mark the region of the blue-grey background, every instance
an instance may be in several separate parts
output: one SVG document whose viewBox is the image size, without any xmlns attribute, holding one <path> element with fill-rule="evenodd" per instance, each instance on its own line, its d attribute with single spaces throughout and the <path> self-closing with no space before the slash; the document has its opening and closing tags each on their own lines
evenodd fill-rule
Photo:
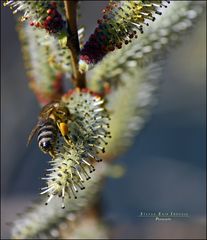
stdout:
<svg viewBox="0 0 207 240">
<path fill-rule="evenodd" d="M 165 67 L 163 71 L 159 102 L 158 106 L 154 108 L 151 118 L 139 135 L 136 137 L 134 145 L 115 162 L 126 166 L 126 173 L 120 180 L 108 179 L 104 187 L 103 196 L 104 217 L 114 226 L 113 236 L 133 238 L 204 238 L 205 230 L 205 193 L 206 123 L 206 82 L 205 78 L 206 72 L 206 19 L 204 15 L 191 34 L 184 38 L 183 44 L 172 50 L 166 61 Z M 32 92 L 29 90 L 22 59 L 20 46 L 15 28 L 15 20 L 9 8 L 2 8 L 1 14 L 1 156 L 2 227 L 2 238 L 7 237 L 9 229 L 4 222 L 15 220 L 17 212 L 21 212 L 31 201 L 37 197 L 42 182 L 39 178 L 46 167 L 48 158 L 40 152 L 35 141 L 27 148 L 26 143 L 28 135 L 35 123 L 39 111 L 39 107 Z M 81 22 L 87 26 L 87 36 L 95 27 L 97 18 L 101 16 L 101 12 L 97 10 L 102 8 L 106 4 L 102 1 L 85 1 L 81 3 L 83 12 Z M 147 219 L 138 219 L 139 211 L 160 211 L 188 212 L 191 217 L 187 220 L 174 220 L 170 222 L 160 223 Z"/>
</svg>

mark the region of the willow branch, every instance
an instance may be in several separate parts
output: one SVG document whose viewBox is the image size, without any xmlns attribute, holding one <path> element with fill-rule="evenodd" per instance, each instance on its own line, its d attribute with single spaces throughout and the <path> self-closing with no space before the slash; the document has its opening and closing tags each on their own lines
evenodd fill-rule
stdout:
<svg viewBox="0 0 207 240">
<path fill-rule="evenodd" d="M 85 74 L 81 73 L 80 73 L 78 65 L 78 58 L 80 51 L 80 47 L 78 35 L 77 22 L 77 1 L 65 0 L 64 2 L 66 14 L 66 16 L 68 24 L 68 28 L 67 47 L 68 47 L 70 51 L 72 68 L 73 74 L 72 78 L 73 82 L 77 87 L 81 88 L 85 88 L 86 86 Z"/>
</svg>

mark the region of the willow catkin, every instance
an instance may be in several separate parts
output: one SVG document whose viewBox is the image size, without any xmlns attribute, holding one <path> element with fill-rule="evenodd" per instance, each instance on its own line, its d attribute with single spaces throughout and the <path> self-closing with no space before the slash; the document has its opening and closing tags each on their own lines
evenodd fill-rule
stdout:
<svg viewBox="0 0 207 240">
<path fill-rule="evenodd" d="M 64 7 L 63 1 L 40 1 L 36 0 L 30 1 L 13 1 L 9 0 L 4 3 L 5 6 L 9 6 L 13 11 L 14 14 L 22 11 L 23 15 L 21 18 L 22 21 L 29 20 L 30 25 L 36 28 L 43 29 L 44 29 L 51 34 L 55 35 L 59 35 L 65 33 L 66 31 L 66 22 L 63 5 Z"/>
<path fill-rule="evenodd" d="M 161 7 L 168 7 L 165 5 L 171 1 L 140 1 L 111 1 L 107 7 L 103 11 L 103 19 L 98 19 L 98 25 L 93 33 L 85 44 L 81 52 L 79 65 L 81 71 L 85 71 L 91 66 L 95 64 L 101 60 L 107 53 L 121 48 L 123 44 L 129 44 L 133 38 L 137 38 L 137 33 L 136 29 L 142 33 L 143 33 L 143 25 L 149 25 L 149 21 L 155 21 L 155 14 L 161 15 Z"/>
<path fill-rule="evenodd" d="M 104 101 L 97 95 L 85 89 L 76 88 L 76 89 L 70 91 L 62 97 L 62 101 L 69 111 L 71 116 L 68 122 L 69 135 L 68 133 L 69 145 L 59 132 L 54 148 L 54 158 L 50 161 L 51 168 L 47 170 L 46 177 L 42 178 L 46 181 L 46 187 L 42 188 L 41 194 L 48 194 L 48 199 L 46 203 L 47 205 L 54 196 L 58 196 L 62 198 L 62 206 L 64 209 L 64 199 L 66 194 L 69 198 L 73 197 L 76 198 L 76 192 L 85 188 L 83 183 L 91 178 L 89 174 L 93 172 L 95 169 L 93 165 L 94 162 L 99 162 L 102 160 L 98 156 L 100 152 L 104 153 L 107 142 L 107 138 L 110 138 L 109 125 L 109 117 L 107 112 L 103 105 Z"/>
</svg>

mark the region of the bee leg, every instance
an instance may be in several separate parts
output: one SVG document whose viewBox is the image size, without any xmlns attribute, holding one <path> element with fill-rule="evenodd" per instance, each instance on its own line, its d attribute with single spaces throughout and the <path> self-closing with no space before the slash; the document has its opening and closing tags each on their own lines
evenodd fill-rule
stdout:
<svg viewBox="0 0 207 240">
<path fill-rule="evenodd" d="M 54 158 L 55 157 L 55 153 L 52 151 L 50 151 L 48 152 L 51 157 Z"/>
<path fill-rule="evenodd" d="M 68 125 L 66 123 L 62 122 L 58 123 L 57 124 L 57 125 L 61 133 L 61 134 L 64 138 L 68 145 L 72 144 L 71 143 L 71 142 L 68 136 Z"/>
<path fill-rule="evenodd" d="M 73 144 L 71 143 L 73 142 L 69 139 L 68 135 L 64 136 L 63 135 L 65 142 L 69 145 Z"/>
</svg>

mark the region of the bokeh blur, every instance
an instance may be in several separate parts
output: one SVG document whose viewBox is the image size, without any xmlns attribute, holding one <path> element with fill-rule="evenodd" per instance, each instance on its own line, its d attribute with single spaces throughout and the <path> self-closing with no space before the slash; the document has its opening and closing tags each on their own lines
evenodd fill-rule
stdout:
<svg viewBox="0 0 207 240">
<path fill-rule="evenodd" d="M 137 137 L 132 147 L 115 162 L 123 165 L 126 169 L 125 175 L 119 179 L 108 178 L 102 195 L 103 199 L 104 217 L 113 227 L 113 237 L 146 239 L 152 238 L 205 239 L 205 193 L 206 125 L 206 17 L 205 13 L 191 33 L 184 39 L 182 44 L 171 51 L 166 60 L 163 71 L 158 105 L 153 110 L 151 118 Z M 15 29 L 15 18 L 9 8 L 1 7 L 1 144 L 1 192 L 2 196 L 1 203 L 1 219 L 2 239 L 9 237 L 9 228 L 6 223 L 17 218 L 16 213 L 20 212 L 27 206 L 31 204 L 31 200 L 38 198 L 39 188 L 42 184 L 40 178 L 47 165 L 48 157 L 41 153 L 35 141 L 30 146 L 26 147 L 27 138 L 36 121 L 39 111 L 39 107 L 33 94 L 28 87 L 17 33 Z M 105 5 L 105 1 L 83 1 L 81 4 L 82 16 L 80 23 L 86 25 L 86 37 L 92 32 L 96 24 L 96 19 L 102 15 L 100 10 Z M 158 222 L 153 219 L 142 219 L 138 217 L 140 211 L 151 212 L 159 211 L 170 212 L 186 212 L 191 216 L 187 219 L 175 219 L 165 222 Z"/>
</svg>

